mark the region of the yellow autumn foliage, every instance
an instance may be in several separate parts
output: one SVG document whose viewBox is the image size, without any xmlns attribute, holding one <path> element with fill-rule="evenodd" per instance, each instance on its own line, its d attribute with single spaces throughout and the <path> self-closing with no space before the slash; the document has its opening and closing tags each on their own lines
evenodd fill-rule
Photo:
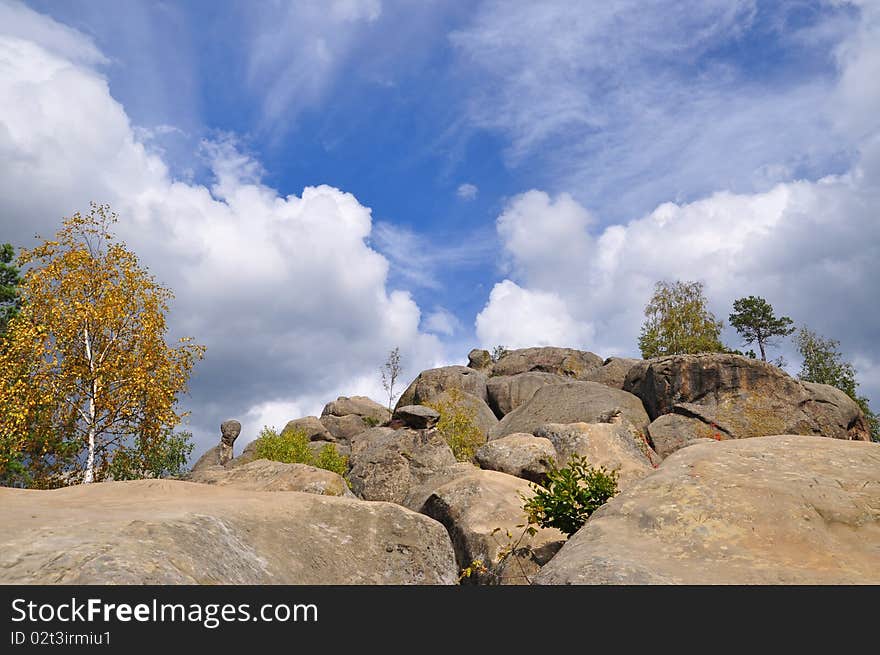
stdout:
<svg viewBox="0 0 880 655">
<path fill-rule="evenodd" d="M 202 359 L 205 349 L 186 337 L 173 347 L 166 344 L 166 313 L 173 294 L 142 268 L 135 254 L 113 236 L 110 229 L 117 219 L 107 206 L 92 204 L 90 212 L 69 217 L 54 238 L 20 254 L 19 265 L 28 267 L 21 286 L 22 310 L 10 323 L 0 353 L 0 480 L 14 469 L 24 469 L 32 486 L 56 486 L 70 482 L 99 480 L 105 477 L 115 452 L 136 441 L 143 447 L 158 443 L 182 418 L 175 408 L 177 396 L 184 391 L 195 360 Z"/>
</svg>

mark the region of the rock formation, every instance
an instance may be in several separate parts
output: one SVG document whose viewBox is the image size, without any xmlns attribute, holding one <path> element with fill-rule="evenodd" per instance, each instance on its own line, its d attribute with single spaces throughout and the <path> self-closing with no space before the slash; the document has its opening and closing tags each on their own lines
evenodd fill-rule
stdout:
<svg viewBox="0 0 880 655">
<path fill-rule="evenodd" d="M 537 581 L 548 584 L 880 584 L 880 444 L 796 435 L 783 435 L 691 445 L 668 457 L 657 471 L 637 482 L 598 510 L 538 575 Z"/>
</svg>

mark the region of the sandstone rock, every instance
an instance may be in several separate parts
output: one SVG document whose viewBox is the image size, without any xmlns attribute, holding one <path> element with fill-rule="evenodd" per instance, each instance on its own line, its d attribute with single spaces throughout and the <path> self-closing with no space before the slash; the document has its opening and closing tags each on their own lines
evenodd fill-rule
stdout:
<svg viewBox="0 0 880 655">
<path fill-rule="evenodd" d="M 227 463 L 226 468 L 231 468 L 238 467 L 256 460 L 258 458 L 256 454 L 256 439 L 248 443 L 242 451 L 240 455 Z M 194 466 L 192 473 L 196 473 L 196 469 Z"/>
<path fill-rule="evenodd" d="M 633 485 L 599 509 L 537 576 L 539 584 L 880 584 L 880 513 L 880 444 L 796 435 L 783 435 L 691 445 L 667 458 L 656 472 Z"/>
<path fill-rule="evenodd" d="M 440 394 L 454 388 L 475 396 L 485 402 L 487 398 L 486 387 L 486 375 L 482 372 L 463 366 L 449 366 L 424 371 L 415 379 L 403 393 L 397 403 L 397 407 L 402 407 L 408 405 L 426 404 L 436 399 Z"/>
<path fill-rule="evenodd" d="M 357 415 L 367 419 L 366 423 L 372 426 L 384 424 L 391 418 L 391 414 L 387 408 L 365 396 L 353 396 L 351 397 L 340 397 L 326 405 L 322 412 L 322 416 L 333 416 L 342 417 L 350 415 Z"/>
<path fill-rule="evenodd" d="M 195 473 L 207 469 L 221 466 L 220 461 L 220 445 L 217 445 L 206 451 L 196 462 L 191 469 L 191 473 Z"/>
<path fill-rule="evenodd" d="M 531 399 L 508 414 L 490 431 L 490 440 L 514 433 L 532 433 L 546 423 L 599 422 L 603 416 L 620 409 L 621 415 L 638 429 L 643 429 L 647 427 L 649 420 L 640 400 L 631 394 L 599 383 L 574 381 L 563 384 L 545 386 L 538 389 Z"/>
<path fill-rule="evenodd" d="M 679 414 L 672 413 L 661 415 L 649 425 L 647 429 L 649 437 L 656 451 L 660 456 L 665 457 L 681 448 L 691 445 L 694 441 L 706 439 L 720 440 L 730 438 L 727 434 L 699 419 Z"/>
<path fill-rule="evenodd" d="M 590 465 L 596 467 L 604 467 L 609 470 L 619 470 L 618 489 L 626 489 L 636 481 L 654 472 L 654 463 L 661 461 L 645 443 L 640 440 L 627 423 L 587 423 L 555 424 L 551 423 L 543 426 L 535 432 L 536 436 L 545 438 L 551 442 L 558 454 L 558 464 L 561 468 L 570 462 L 573 455 L 585 456 Z"/>
<path fill-rule="evenodd" d="M 529 483 L 522 479 L 498 472 L 481 470 L 454 480 L 436 489 L 425 502 L 421 511 L 441 522 L 449 531 L 460 567 L 464 568 L 479 559 L 489 566 L 508 543 L 505 532 L 509 530 L 515 541 L 524 531 L 516 526 L 526 523 L 521 494 L 531 495 Z M 525 536 L 517 553 L 506 561 L 494 575 L 478 578 L 480 582 L 510 584 L 527 583 L 525 576 L 532 576 L 558 551 L 566 537 L 554 528 L 539 529 L 535 537 Z"/>
<path fill-rule="evenodd" d="M 139 481 L 89 484 L 49 491 L 0 488 L 0 584 L 456 584 L 457 570 L 449 537 L 441 524 L 397 505 L 294 492 L 263 492 L 170 480 L 143 480 Z"/>
<path fill-rule="evenodd" d="M 501 472 L 541 484 L 545 481 L 551 462 L 557 460 L 558 456 L 552 442 L 545 438 L 521 433 L 506 436 L 489 442 L 479 448 L 474 457 L 482 468 Z"/>
<path fill-rule="evenodd" d="M 440 414 L 435 410 L 422 405 L 408 405 L 395 410 L 392 418 L 400 420 L 407 427 L 414 429 L 425 429 L 434 427 L 440 418 Z"/>
<path fill-rule="evenodd" d="M 480 469 L 469 462 L 457 462 L 440 469 L 424 478 L 412 486 L 410 488 L 401 504 L 411 510 L 420 512 L 425 502 L 436 489 L 454 480 L 476 472 Z"/>
<path fill-rule="evenodd" d="M 503 417 L 530 399 L 538 388 L 552 384 L 562 384 L 571 380 L 555 374 L 542 372 L 528 372 L 509 376 L 493 376 L 487 382 L 488 404 L 498 418 Z"/>
<path fill-rule="evenodd" d="M 640 363 L 644 360 L 638 359 L 615 357 L 609 357 L 600 368 L 594 370 L 583 378 L 587 381 L 592 381 L 602 383 L 622 390 L 626 376 L 631 368 L 635 365 Z"/>
<path fill-rule="evenodd" d="M 407 429 L 393 430 L 386 428 L 374 428 L 358 436 L 352 444 L 351 469 L 348 476 L 355 494 L 366 500 L 380 500 L 402 503 L 411 489 L 456 461 L 447 443 L 435 430 L 417 431 Z"/>
<path fill-rule="evenodd" d="M 655 419 L 664 414 L 675 413 L 703 423 L 711 428 L 710 432 L 720 432 L 723 438 L 742 438 L 784 433 L 827 436 L 842 439 L 869 440 L 867 424 L 857 404 L 842 393 L 822 385 L 805 384 L 793 379 L 781 370 L 769 364 L 737 355 L 717 354 L 704 354 L 667 357 L 644 361 L 634 366 L 627 375 L 624 388 L 642 399 L 650 417 Z M 709 436 L 692 421 L 678 421 L 688 432 L 678 440 Z M 674 441 L 664 437 L 668 445 Z"/>
<path fill-rule="evenodd" d="M 367 422 L 366 418 L 356 414 L 350 414 L 345 416 L 325 415 L 320 418 L 320 421 L 336 441 L 348 443 L 356 436 L 373 427 Z"/>
<path fill-rule="evenodd" d="M 233 457 L 233 445 L 241 431 L 241 425 L 239 421 L 235 420 L 229 420 L 222 422 L 220 427 L 221 431 L 221 440 L 219 446 L 218 456 L 220 465 L 226 465 Z"/>
<path fill-rule="evenodd" d="M 224 486 L 228 486 L 255 491 L 296 491 L 321 495 L 354 497 L 344 479 L 336 473 L 304 464 L 292 464 L 272 461 L 265 459 L 260 459 L 235 467 L 203 470 L 189 479 L 194 482 Z"/>
<path fill-rule="evenodd" d="M 491 355 L 487 350 L 477 349 L 472 349 L 468 355 L 468 367 L 477 370 L 490 373 L 493 366 Z"/>
<path fill-rule="evenodd" d="M 566 348 L 548 347 L 537 347 L 509 351 L 493 366 L 493 375 L 515 375 L 531 371 L 547 372 L 579 380 L 583 379 L 594 370 L 602 366 L 603 362 L 602 358 L 590 352 Z"/>
<path fill-rule="evenodd" d="M 299 430 L 305 433 L 309 441 L 335 441 L 336 439 L 333 435 L 317 417 L 311 416 L 301 418 L 289 421 L 282 430 L 282 434 L 295 430 Z"/>
</svg>

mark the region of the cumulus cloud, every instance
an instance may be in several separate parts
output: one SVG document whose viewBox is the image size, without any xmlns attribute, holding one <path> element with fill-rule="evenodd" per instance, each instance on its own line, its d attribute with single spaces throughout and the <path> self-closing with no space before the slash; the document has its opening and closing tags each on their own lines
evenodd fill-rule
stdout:
<svg viewBox="0 0 880 655">
<path fill-rule="evenodd" d="M 501 83 L 488 88 L 501 99 L 504 112 L 493 106 L 494 125 L 511 133 L 516 157 L 570 127 L 573 143 L 590 143 L 618 157 L 601 172 L 592 153 L 563 146 L 564 152 L 587 154 L 584 170 L 611 176 L 617 195 L 613 209 L 591 181 L 580 197 L 534 190 L 512 198 L 495 223 L 506 258 L 506 279 L 496 284 L 475 324 L 484 347 L 503 340 L 524 345 L 541 335 L 525 318 L 535 315 L 536 297 L 554 310 L 565 330 L 554 329 L 568 342 L 604 354 L 638 354 L 637 335 L 656 280 L 702 280 L 715 315 L 726 320 L 735 298 L 751 294 L 765 296 L 780 313 L 840 341 L 848 359 L 856 364 L 865 395 L 880 402 L 880 355 L 876 343 L 880 313 L 872 297 L 880 269 L 880 102 L 875 81 L 880 61 L 880 8 L 874 3 L 839 3 L 821 8 L 830 18 L 811 27 L 809 43 L 828 55 L 832 70 L 812 69 L 775 92 L 752 96 L 760 87 L 727 86 L 725 75 L 694 78 L 693 93 L 670 118 L 664 108 L 679 107 L 682 78 L 668 79 L 663 66 L 656 73 L 663 90 L 641 78 L 622 80 L 619 75 L 644 72 L 644 53 L 664 59 L 663 35 L 631 40 L 645 46 L 643 54 L 630 51 L 626 45 L 603 54 L 600 26 L 613 19 L 624 2 L 592 14 L 574 26 L 551 18 L 566 14 L 559 5 L 542 19 L 519 7 L 490 31 L 482 19 L 455 39 L 465 53 L 484 54 Z M 704 22 L 707 28 L 680 35 L 672 28 L 686 58 L 695 61 L 714 38 L 751 25 L 754 17 L 747 3 L 700 3 L 689 20 Z M 621 114 L 636 127 L 621 126 L 613 114 L 616 100 L 631 98 L 641 115 Z M 583 86 L 573 82 L 617 60 L 633 63 Z M 646 211 L 633 212 L 632 194 L 655 186 L 644 198 L 662 198 Z M 646 28 L 644 16 L 633 15 L 633 22 L 618 26 L 626 33 Z M 584 178 L 560 173 L 556 183 L 564 189 Z M 729 345 L 740 346 L 737 334 L 728 328 L 724 336 Z M 543 56 L 528 44 L 555 43 Z M 805 36 L 794 24 L 790 35 L 774 37 L 796 40 Z M 552 26 L 563 33 L 559 41 L 545 38 Z M 796 373 L 797 358 L 789 343 L 786 354 Z M 598 208 L 593 216 L 582 198 L 591 197 Z M 535 99 L 547 74 L 546 96 Z M 610 96 L 592 94 L 608 83 Z M 661 27 L 668 21 L 645 11 Z M 751 175 L 754 188 L 737 182 Z M 596 48 L 596 62 L 582 55 Z M 565 65 L 587 59 L 583 69 Z M 650 172 L 642 165 L 658 156 Z M 833 153 L 836 147 L 847 153 L 842 159 Z M 572 161 L 564 153 L 553 163 Z M 616 29 L 607 32 L 626 43 Z M 574 38 L 594 33 L 596 40 Z M 524 51 L 511 57 L 518 43 Z M 550 104 L 571 110 L 567 115 Z"/>
<path fill-rule="evenodd" d="M 4 216 L 3 239 L 28 246 L 35 231 L 49 237 L 57 228 L 61 217 L 87 208 L 90 200 L 109 202 L 120 215 L 118 231 L 160 281 L 177 292 L 170 319 L 173 336 L 190 334 L 208 347 L 206 359 L 197 368 L 185 406 L 192 410 L 191 425 L 202 447 L 216 440 L 218 422 L 233 416 L 244 422 L 243 442 L 254 437 L 262 422 L 283 422 L 285 412 L 318 413 L 322 404 L 339 394 L 376 393 L 379 366 L 390 348 L 398 345 L 410 367 L 430 366 L 443 357 L 437 337 L 420 332 L 421 311 L 408 292 L 388 288 L 389 261 L 367 245 L 372 229 L 371 211 L 352 195 L 326 185 L 305 188 L 300 195 L 283 196 L 261 182 L 262 167 L 227 137 L 203 148 L 215 180 L 210 187 L 174 180 L 163 160 L 140 143 L 123 107 L 111 97 L 106 80 L 85 61 L 43 46 L 42 35 L 59 33 L 55 22 L 32 13 L 28 20 L 46 25 L 46 30 L 10 34 L 9 24 L 0 38 L 0 123 L 0 211 Z M 69 51 L 87 50 L 90 41 L 71 31 Z"/>
<path fill-rule="evenodd" d="M 469 183 L 462 183 L 457 189 L 456 194 L 458 198 L 467 201 L 473 200 L 477 197 L 479 189 L 476 185 Z"/>
<path fill-rule="evenodd" d="M 456 334 L 462 327 L 460 320 L 453 314 L 444 308 L 440 307 L 434 309 L 425 319 L 423 326 L 424 330 L 430 332 L 440 335 L 450 337 Z"/>
<path fill-rule="evenodd" d="M 781 179 L 767 172 L 789 169 L 798 177 L 815 177 L 845 169 L 852 161 L 853 141 L 830 131 L 839 107 L 831 92 L 835 83 L 834 58 L 851 58 L 851 53 L 838 47 L 852 38 L 860 23 L 850 3 L 824 4 L 806 11 L 796 3 L 757 4 L 751 0 L 702 0 L 647 3 L 629 0 L 591 5 L 588 11 L 564 0 L 537 3 L 483 2 L 471 22 L 450 36 L 463 73 L 471 80 L 466 96 L 465 118 L 472 126 L 502 135 L 508 144 L 507 164 L 533 174 L 532 184 L 555 192 L 567 190 L 606 220 L 617 222 L 644 214 L 662 201 L 688 202 L 722 188 L 740 192 L 764 191 Z M 745 57 L 729 56 L 729 52 L 742 53 L 746 42 L 762 44 L 759 71 Z M 854 83 L 853 93 L 876 93 L 876 83 L 866 89 Z M 776 57 L 775 52 L 786 52 L 791 58 Z M 866 71 L 874 64 L 862 59 Z"/>
</svg>

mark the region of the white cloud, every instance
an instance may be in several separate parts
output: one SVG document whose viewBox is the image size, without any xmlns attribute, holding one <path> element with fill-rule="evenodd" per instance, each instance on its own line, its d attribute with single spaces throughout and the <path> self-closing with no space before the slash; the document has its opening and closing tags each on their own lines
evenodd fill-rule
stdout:
<svg viewBox="0 0 880 655">
<path fill-rule="evenodd" d="M 479 189 L 476 185 L 469 183 L 462 183 L 457 189 L 456 194 L 458 198 L 467 201 L 473 200 L 477 197 Z"/>
<path fill-rule="evenodd" d="M 507 348 L 518 348 L 536 346 L 576 347 L 592 341 L 592 326 L 588 323 L 579 322 L 571 316 L 564 300 L 553 292 L 524 289 L 508 279 L 494 285 L 486 307 L 476 316 L 476 331 L 482 346 L 489 348 L 501 345 Z"/>
<path fill-rule="evenodd" d="M 0 37 L 0 180 L 0 212 L 4 217 L 3 238 L 28 246 L 35 231 L 49 237 L 57 229 L 61 217 L 87 208 L 90 200 L 109 202 L 120 215 L 119 233 L 159 279 L 177 293 L 170 313 L 173 336 L 189 334 L 208 346 L 207 358 L 197 366 L 186 405 L 193 411 L 190 425 L 203 447 L 216 441 L 219 422 L 232 416 L 244 422 L 242 443 L 252 438 L 265 420 L 281 423 L 284 411 L 316 411 L 336 394 L 376 393 L 379 366 L 390 348 L 399 345 L 409 368 L 428 367 L 443 357 L 437 337 L 418 331 L 422 312 L 407 292 L 388 289 L 389 262 L 366 244 L 372 232 L 371 211 L 351 195 L 329 186 L 306 187 L 300 196 L 282 196 L 261 182 L 262 167 L 228 139 L 204 145 L 216 181 L 210 188 L 173 180 L 164 161 L 139 143 L 124 108 L 111 97 L 105 80 L 90 67 L 27 39 L 5 36 Z M 29 20 L 47 24 L 46 34 L 55 34 L 54 22 L 34 14 Z M 73 51 L 91 42 L 71 35 Z"/>
<path fill-rule="evenodd" d="M 854 142 L 833 131 L 833 117 L 839 109 L 831 92 L 836 81 L 828 63 L 834 59 L 835 47 L 858 27 L 858 21 L 842 8 L 834 12 L 827 6 L 810 10 L 810 16 L 832 15 L 819 21 L 823 31 L 806 24 L 795 3 L 765 3 L 759 12 L 753 0 L 644 3 L 630 0 L 581 7 L 563 0 L 536 3 L 486 2 L 479 7 L 470 23 L 450 36 L 463 74 L 470 77 L 465 113 L 469 125 L 499 133 L 508 140 L 507 163 L 530 172 L 533 184 L 555 193 L 566 189 L 608 221 L 630 220 L 666 200 L 685 202 L 724 188 L 738 192 L 765 191 L 780 179 L 766 172 L 787 169 L 814 178 L 848 165 Z M 766 58 L 757 72 L 747 58 L 725 54 L 725 49 L 744 52 L 743 34 L 767 46 Z M 772 52 L 787 51 L 799 64 L 783 63 Z M 877 85 L 853 85 L 854 93 L 876 93 Z"/>
<path fill-rule="evenodd" d="M 461 323 L 456 316 L 444 308 L 438 307 L 427 316 L 423 324 L 423 330 L 440 335 L 450 337 L 460 331 L 462 327 Z"/>
</svg>

